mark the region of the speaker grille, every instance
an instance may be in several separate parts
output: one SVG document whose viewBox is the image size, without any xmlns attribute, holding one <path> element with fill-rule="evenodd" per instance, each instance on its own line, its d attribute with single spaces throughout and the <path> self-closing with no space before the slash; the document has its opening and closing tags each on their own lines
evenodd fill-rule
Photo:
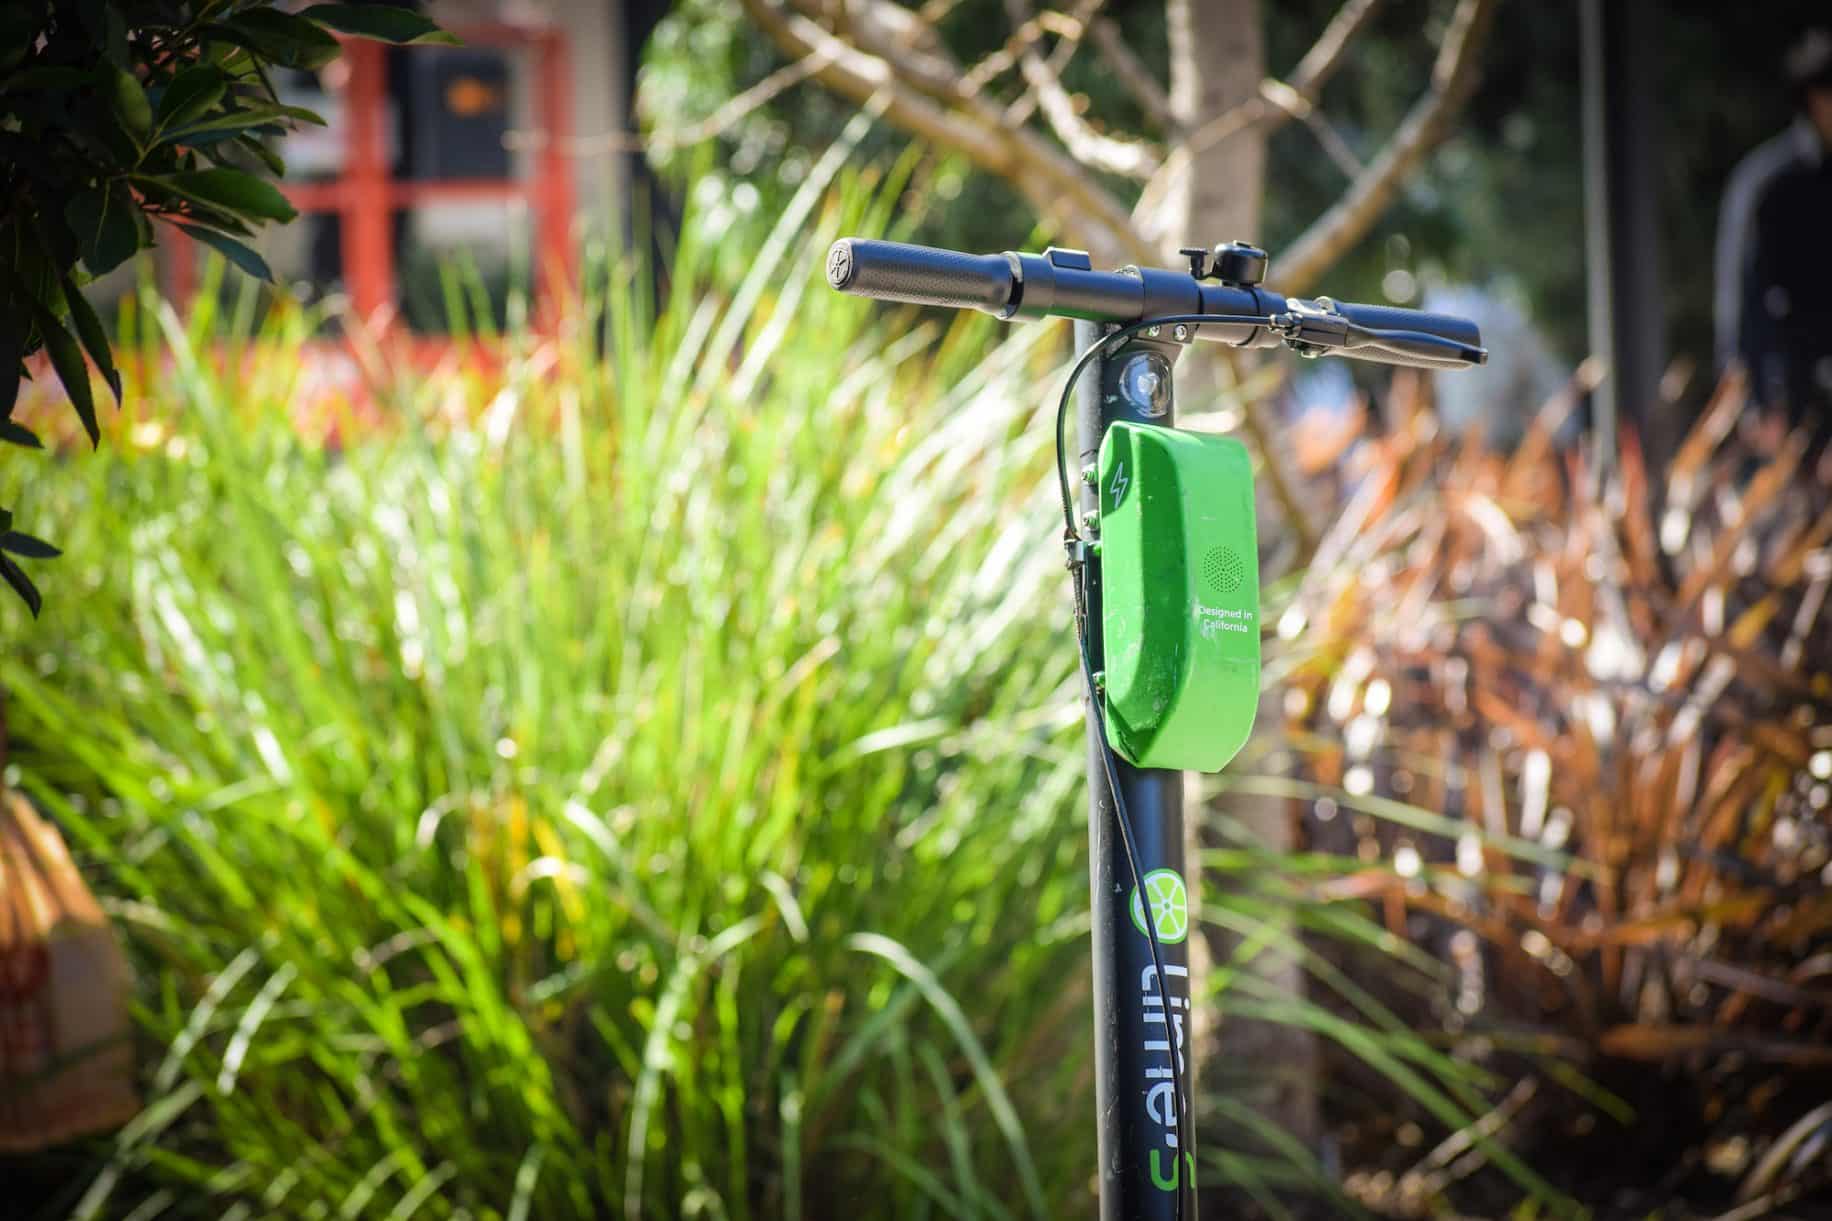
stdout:
<svg viewBox="0 0 1832 1221">
<path fill-rule="evenodd" d="M 1201 573 L 1206 586 L 1214 593 L 1230 595 L 1240 592 L 1246 575 L 1244 561 L 1234 549 L 1223 546 L 1212 547 L 1204 556 L 1201 565 Z"/>
</svg>

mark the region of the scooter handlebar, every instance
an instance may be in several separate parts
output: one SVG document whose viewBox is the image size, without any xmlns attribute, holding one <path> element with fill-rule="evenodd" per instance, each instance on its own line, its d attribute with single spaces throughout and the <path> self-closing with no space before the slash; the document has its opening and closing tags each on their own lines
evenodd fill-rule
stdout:
<svg viewBox="0 0 1832 1221">
<path fill-rule="evenodd" d="M 1454 369 L 1486 362 L 1478 326 L 1464 318 L 1415 310 L 1334 301 L 1289 299 L 1258 285 L 1198 279 L 1189 273 L 1132 267 L 1095 272 L 1085 253 L 1052 249 L 1041 255 L 1014 252 L 980 255 L 881 240 L 842 237 L 828 250 L 827 281 L 838 291 L 888 301 L 982 311 L 1004 318 L 1070 317 L 1121 325 L 1158 317 L 1193 314 L 1226 315 L 1232 322 L 1195 326 L 1195 337 L 1243 346 L 1268 347 L 1283 343 L 1306 355 L 1335 355 L 1411 367 Z"/>
</svg>

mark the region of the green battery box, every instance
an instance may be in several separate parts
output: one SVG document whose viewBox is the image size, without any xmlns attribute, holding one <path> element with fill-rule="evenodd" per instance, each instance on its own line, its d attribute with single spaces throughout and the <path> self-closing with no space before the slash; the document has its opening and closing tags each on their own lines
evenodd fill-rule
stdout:
<svg viewBox="0 0 1832 1221">
<path fill-rule="evenodd" d="M 1130 423 L 1114 423 L 1103 438 L 1098 464 L 1105 723 L 1112 748 L 1137 767 L 1215 772 L 1222 769 L 1242 747 L 1252 727 L 1259 695 L 1260 635 L 1256 524 L 1250 458 L 1243 444 L 1229 438 Z"/>
</svg>

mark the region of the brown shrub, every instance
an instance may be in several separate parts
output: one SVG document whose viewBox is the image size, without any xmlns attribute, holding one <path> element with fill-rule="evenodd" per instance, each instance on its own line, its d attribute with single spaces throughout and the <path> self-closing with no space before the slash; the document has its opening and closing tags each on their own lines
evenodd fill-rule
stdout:
<svg viewBox="0 0 1832 1221">
<path fill-rule="evenodd" d="M 1544 1089 L 1509 1136 L 1559 1179 L 1590 1175 L 1630 1208 L 1681 1198 L 1779 1202 L 1809 1191 L 1831 1130 L 1832 972 L 1832 617 L 1822 613 L 1832 573 L 1832 492 L 1806 461 L 1807 439 L 1798 435 L 1765 452 L 1737 432 L 1743 389 L 1734 379 L 1721 385 L 1665 474 L 1650 473 L 1631 437 L 1608 475 L 1551 440 L 1564 407 L 1550 406 L 1511 456 L 1443 438 L 1404 384 L 1394 388 L 1400 417 L 1389 436 L 1364 441 L 1344 468 L 1344 508 L 1280 624 L 1286 738 L 1300 776 L 1330 794 L 1301 808 L 1308 847 L 1358 856 L 1363 864 L 1318 893 L 1373 903 L 1394 932 L 1424 944 L 1450 967 L 1447 994 L 1407 1015 L 1468 1055 L 1538 1073 L 1573 1063 L 1591 1084 Z M 1449 816 L 1468 830 L 1440 835 L 1380 817 L 1385 799 Z"/>
</svg>

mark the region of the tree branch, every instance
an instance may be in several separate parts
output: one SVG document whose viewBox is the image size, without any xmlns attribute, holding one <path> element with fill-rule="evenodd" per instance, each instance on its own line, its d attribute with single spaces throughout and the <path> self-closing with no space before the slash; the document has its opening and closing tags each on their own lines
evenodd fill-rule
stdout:
<svg viewBox="0 0 1832 1221">
<path fill-rule="evenodd" d="M 961 0 L 928 0 L 919 11 L 919 17 L 923 22 L 932 27 L 957 7 Z"/>
<path fill-rule="evenodd" d="M 1377 13 L 1382 0 L 1346 0 L 1320 36 L 1294 69 L 1288 83 L 1292 89 L 1312 103 L 1319 98 L 1323 89 L 1343 63 L 1348 49 Z"/>
<path fill-rule="evenodd" d="M 735 95 L 702 120 L 679 128 L 661 129 L 651 134 L 649 148 L 668 149 L 692 145 L 721 134 L 787 89 L 817 74 L 825 61 L 816 54 L 796 60 L 772 73 L 757 84 Z"/>
<path fill-rule="evenodd" d="M 823 59 L 817 53 L 794 61 L 775 71 L 756 84 L 733 96 L 705 118 L 679 127 L 655 127 L 646 133 L 618 130 L 557 142 L 561 155 L 584 157 L 619 152 L 663 152 L 694 145 L 721 135 L 787 89 L 816 74 Z M 511 129 L 503 134 L 504 147 L 513 151 L 545 149 L 554 141 L 552 133 L 543 129 Z"/>
<path fill-rule="evenodd" d="M 1003 126 L 1003 112 L 984 99 L 963 94 L 956 82 L 947 92 L 945 104 L 930 93 L 936 81 L 913 82 L 902 64 L 868 52 L 839 37 L 815 21 L 784 10 L 771 0 L 740 0 L 748 14 L 791 59 L 819 58 L 815 77 L 830 89 L 861 103 L 882 94 L 885 117 L 901 129 L 945 149 L 954 150 L 1018 187 L 1040 211 L 1057 219 L 1075 239 L 1100 249 L 1103 255 L 1149 261 L 1151 250 L 1134 234 L 1126 208 L 1080 165 L 1033 130 Z"/>
<path fill-rule="evenodd" d="M 1294 89 L 1282 82 L 1267 80 L 1261 86 L 1261 96 L 1307 126 L 1323 150 L 1352 182 L 1366 168 L 1341 134 L 1329 121 L 1322 111 Z"/>
<path fill-rule="evenodd" d="M 1098 17 L 1091 23 L 1089 34 L 1099 53 L 1144 112 L 1167 133 L 1179 133 L 1181 125 L 1173 112 L 1168 94 L 1150 70 L 1125 41 L 1116 22 L 1106 17 Z"/>
<path fill-rule="evenodd" d="M 1175 181 L 1202 152 L 1242 132 L 1256 128 L 1264 135 L 1301 112 L 1293 108 L 1292 98 L 1309 107 L 1316 105 L 1322 90 L 1344 62 L 1348 48 L 1375 16 L 1383 0 L 1346 0 L 1296 67 L 1289 82 L 1264 81 L 1259 93 L 1202 124 L 1180 142 L 1146 186 L 1134 210 L 1135 217 L 1148 216 Z"/>
<path fill-rule="evenodd" d="M 814 75 L 828 87 L 860 103 L 882 92 L 887 95 L 886 117 L 912 134 L 959 152 L 988 169 L 1003 173 L 1008 167 L 1007 155 L 996 134 L 976 125 L 955 120 L 923 90 L 916 89 L 907 79 L 894 75 L 887 61 L 861 50 L 805 18 L 785 13 L 769 0 L 741 0 L 747 12 L 790 57 L 819 64 Z"/>
<path fill-rule="evenodd" d="M 1052 73 L 1058 77 L 1066 68 L 1079 46 L 1085 27 L 1068 15 L 1047 11 L 1037 17 L 1042 27 L 1064 35 L 1051 53 L 1047 65 Z M 1028 84 L 1018 99 L 1006 108 L 1006 120 L 1014 125 L 1026 123 L 1037 111 L 1037 91 Z M 1084 16 L 1098 8 L 1102 0 L 1083 0 Z M 1073 27 L 1065 32 L 1063 26 Z"/>
<path fill-rule="evenodd" d="M 1053 131 L 1075 159 L 1088 167 L 1144 181 L 1158 164 L 1159 154 L 1143 142 L 1119 139 L 1100 133 L 1081 118 L 1070 95 L 1060 82 L 1059 68 L 1045 62 L 1032 43 L 1019 52 L 1019 67 Z M 1006 10 L 1013 24 L 1023 29 L 1035 20 L 1028 0 L 1006 0 Z M 1080 40 L 1065 38 L 1053 59 L 1064 63 Z M 1078 34 L 1087 29 L 1087 19 L 1100 0 L 1084 3 L 1077 24 Z"/>
<path fill-rule="evenodd" d="M 962 77 L 962 86 L 969 93 L 979 93 L 994 79 L 1016 66 L 1022 52 L 1034 46 L 1048 32 L 1064 33 L 1073 29 L 1073 22 L 1061 14 L 1046 12 L 1021 23 L 1002 46 L 979 61 Z"/>
<path fill-rule="evenodd" d="M 790 8 L 798 12 L 782 14 L 789 22 L 802 22 L 832 39 L 839 47 L 849 47 L 877 59 L 894 70 L 898 80 L 945 106 L 954 105 L 961 92 L 961 66 L 941 42 L 934 29 L 922 23 L 918 14 L 882 0 L 841 6 L 838 19 L 823 20 L 818 6 L 809 0 L 789 0 Z"/>
<path fill-rule="evenodd" d="M 1319 145 L 1346 177 L 1352 181 L 1365 171 L 1365 165 L 1342 135 L 1319 109 L 1313 108 L 1302 117 L 1302 121 L 1316 139 Z"/>
<path fill-rule="evenodd" d="M 1472 91 L 1479 73 L 1480 52 L 1490 30 L 1497 5 L 1496 0 L 1462 0 L 1452 18 L 1433 69 L 1431 88 L 1415 103 L 1389 141 L 1339 199 L 1275 260 L 1278 284 L 1290 294 L 1307 292 L 1323 271 L 1362 236 L 1398 190 L 1404 177 L 1448 134 L 1450 120 Z"/>
</svg>

